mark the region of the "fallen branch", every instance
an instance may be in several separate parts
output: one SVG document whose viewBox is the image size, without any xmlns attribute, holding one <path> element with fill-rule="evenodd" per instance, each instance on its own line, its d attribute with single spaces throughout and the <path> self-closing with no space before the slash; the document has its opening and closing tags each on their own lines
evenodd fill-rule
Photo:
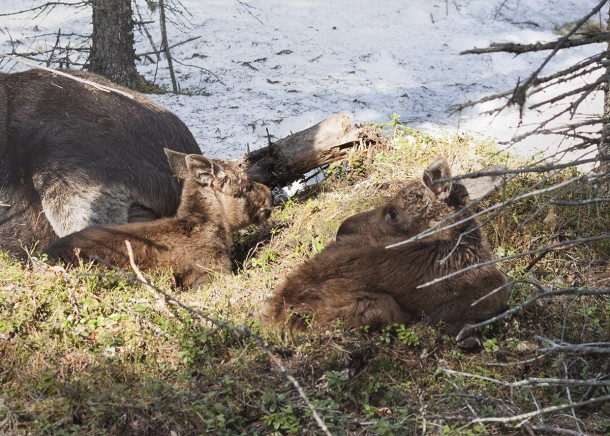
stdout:
<svg viewBox="0 0 610 436">
<path fill-rule="evenodd" d="M 447 181 L 459 181 L 459 180 L 493 176 L 499 176 L 511 174 L 544 173 L 551 171 L 564 169 L 591 163 L 595 163 L 610 160 L 610 156 L 598 156 L 598 157 L 586 159 L 580 159 L 562 163 L 554 163 L 546 165 L 531 166 L 527 167 L 512 169 L 484 170 L 472 172 L 460 175 L 440 178 L 435 181 L 436 185 Z"/>
<path fill-rule="evenodd" d="M 131 266 L 137 277 L 142 283 L 149 287 L 151 287 L 150 283 L 143 275 L 138 267 L 135 262 L 132 246 L 128 240 L 125 240 L 125 244 L 127 249 L 130 266 Z M 173 315 L 167 308 L 164 300 L 156 293 L 154 295 L 156 298 L 158 305 L 167 313 Z"/>
<path fill-rule="evenodd" d="M 587 386 L 610 387 L 610 381 L 599 380 L 595 379 L 578 380 L 574 379 L 546 378 L 532 378 L 521 380 L 514 382 L 506 382 L 492 378 L 475 374 L 452 370 L 447 368 L 441 367 L 442 371 L 449 375 L 456 375 L 464 377 L 468 377 L 490 382 L 506 387 L 511 388 L 540 387 L 563 386 Z"/>
<path fill-rule="evenodd" d="M 563 342 L 558 343 L 550 339 L 539 336 L 536 336 L 537 339 L 547 344 L 549 346 L 539 351 L 546 353 L 563 353 L 568 352 L 580 354 L 610 354 L 610 343 L 608 342 L 587 343 L 581 344 L 571 344 Z"/>
<path fill-rule="evenodd" d="M 581 431 L 575 431 L 567 429 L 556 427 L 536 426 L 532 426 L 532 430 L 536 432 L 550 433 L 553 435 L 557 435 L 578 436 L 582 436 L 585 434 Z"/>
<path fill-rule="evenodd" d="M 561 48 L 568 48 L 597 43 L 601 43 L 610 41 L 610 32 L 600 32 L 595 34 L 577 38 L 564 40 L 560 39 L 550 42 L 543 43 L 539 42 L 532 44 L 506 43 L 491 43 L 489 47 L 485 48 L 476 48 L 467 50 L 460 52 L 460 55 L 473 54 L 482 54 L 500 52 L 504 52 L 518 54 L 555 49 L 561 41 Z"/>
<path fill-rule="evenodd" d="M 492 417 L 476 418 L 470 421 L 470 424 L 485 423 L 489 423 L 493 422 L 500 423 L 506 423 L 518 421 L 525 421 L 517 425 L 518 428 L 525 422 L 534 417 L 553 412 L 582 407 L 589 405 L 610 401 L 610 395 L 605 395 L 605 396 L 594 398 L 584 401 L 573 403 L 572 402 L 556 406 L 551 406 L 539 409 L 539 410 L 512 416 L 504 417 Z"/>
<path fill-rule="evenodd" d="M 465 272 L 488 265 L 515 259 L 548 251 L 566 249 L 589 242 L 610 239 L 610 233 L 603 234 L 594 236 L 575 239 L 564 241 L 537 249 L 519 253 L 512 255 L 494 259 L 476 264 L 459 270 L 417 286 L 417 289 L 424 288 L 456 276 Z"/>
<path fill-rule="evenodd" d="M 493 211 L 497 209 L 504 208 L 511 204 L 529 197 L 535 196 L 561 188 L 580 181 L 584 181 L 597 177 L 589 176 L 579 176 L 567 180 L 549 187 L 531 191 L 514 197 L 504 202 L 493 205 L 469 216 L 463 219 L 459 220 L 447 225 L 442 225 L 459 216 L 463 211 L 458 211 L 451 215 L 431 229 L 422 232 L 408 239 L 392 244 L 386 246 L 385 249 L 390 249 L 426 238 L 430 236 L 463 224 L 486 213 Z M 458 272 L 462 272 L 467 269 L 463 269 Z M 510 260 L 504 257 L 503 260 Z M 479 264 L 477 267 L 483 266 Z M 466 207 L 472 207 L 470 205 Z"/>
<path fill-rule="evenodd" d="M 526 80 L 522 85 L 518 85 L 514 90 L 513 97 L 509 100 L 508 104 L 512 104 L 515 103 L 519 105 L 521 112 L 525 104 L 525 91 L 531 86 L 535 86 L 538 75 L 569 39 L 570 36 L 574 33 L 593 16 L 598 13 L 607 2 L 607 0 L 603 0 L 595 6 L 588 14 L 579 20 L 571 31 L 557 41 L 552 51 L 547 57 L 539 66 Z"/>
<path fill-rule="evenodd" d="M 548 298 L 565 295 L 580 296 L 593 296 L 610 295 L 610 288 L 591 288 L 573 287 L 556 290 L 546 290 L 539 285 L 529 282 L 527 283 L 541 290 L 541 293 L 529 298 L 524 302 L 487 320 L 474 324 L 470 325 L 468 329 L 464 329 L 464 334 L 475 330 L 498 321 L 509 317 L 534 303 L 539 299 Z"/>
<path fill-rule="evenodd" d="M 523 421 L 516 425 L 520 427 L 526 424 L 532 418 L 549 413 L 570 409 L 582 407 L 594 404 L 606 402 L 610 400 L 610 395 L 607 395 L 578 402 L 569 402 L 565 404 L 555 406 L 551 406 L 539 409 L 535 411 L 510 416 L 500 417 L 478 417 L 473 419 L 470 417 L 462 415 L 452 416 L 435 415 L 434 418 L 439 419 L 465 421 L 469 421 L 469 425 L 487 423 L 509 423 L 519 421 Z"/>
<path fill-rule="evenodd" d="M 568 201 L 553 199 L 549 200 L 549 204 L 561 206 L 583 206 L 593 204 L 603 203 L 610 202 L 610 198 L 603 197 L 605 198 L 595 198 L 576 201 Z"/>
<path fill-rule="evenodd" d="M 79 1 L 74 3 L 57 1 L 55 2 L 48 2 L 42 5 L 36 6 L 29 9 L 6 13 L 0 14 L 0 16 L 10 16 L 17 15 L 29 12 L 32 12 L 36 10 L 41 9 L 41 14 L 45 9 L 49 8 L 53 8 L 56 6 L 84 6 L 88 4 L 86 1 Z"/>
</svg>

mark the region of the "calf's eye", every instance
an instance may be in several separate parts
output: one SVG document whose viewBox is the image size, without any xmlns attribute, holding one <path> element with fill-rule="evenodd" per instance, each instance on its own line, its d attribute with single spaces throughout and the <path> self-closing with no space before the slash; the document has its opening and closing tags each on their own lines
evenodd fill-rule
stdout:
<svg viewBox="0 0 610 436">
<path fill-rule="evenodd" d="M 396 222 L 398 219 L 398 214 L 396 210 L 392 209 L 390 209 L 387 213 L 387 219 L 392 222 Z"/>
</svg>

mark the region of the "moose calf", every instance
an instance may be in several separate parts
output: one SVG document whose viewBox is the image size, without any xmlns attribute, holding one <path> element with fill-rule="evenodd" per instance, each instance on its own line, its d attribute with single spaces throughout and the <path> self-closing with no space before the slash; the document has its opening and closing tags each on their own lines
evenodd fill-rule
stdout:
<svg viewBox="0 0 610 436">
<path fill-rule="evenodd" d="M 430 165 L 424 174 L 423 181 L 411 181 L 385 206 L 350 217 L 341 225 L 335 242 L 291 273 L 263 308 L 262 322 L 287 323 L 291 329 L 303 329 L 309 319 L 320 325 L 327 325 L 336 319 L 340 319 L 345 327 L 373 326 L 395 323 L 409 323 L 422 318 L 433 324 L 442 323 L 446 332 L 457 337 L 460 347 L 471 348 L 480 345 L 480 341 L 469 325 L 490 318 L 505 307 L 509 294 L 506 276 L 493 265 L 487 265 L 460 273 L 450 279 L 429 283 L 433 280 L 491 259 L 492 254 L 485 236 L 471 211 L 463 207 L 468 201 L 467 189 L 459 183 L 435 183 L 439 178 L 451 175 L 446 159 L 442 158 Z M 386 247 L 427 230 L 446 220 L 440 227 L 454 225 L 424 238 L 391 248 Z"/>
<path fill-rule="evenodd" d="M 250 181 L 244 171 L 233 163 L 192 154 L 188 155 L 165 149 L 170 166 L 176 177 L 183 180 L 181 200 L 175 216 L 147 222 L 90 227 L 56 240 L 45 250 L 51 259 L 60 258 L 75 265 L 79 256 L 86 258 L 96 256 L 120 267 L 126 267 L 130 264 L 124 240 L 129 240 L 133 248 L 134 260 L 139 267 L 150 269 L 160 267 L 172 267 L 178 287 L 198 287 L 208 282 L 210 273 L 231 271 L 232 232 L 253 223 L 260 224 L 268 218 L 272 210 L 273 200 L 270 190 L 262 184 Z"/>
</svg>

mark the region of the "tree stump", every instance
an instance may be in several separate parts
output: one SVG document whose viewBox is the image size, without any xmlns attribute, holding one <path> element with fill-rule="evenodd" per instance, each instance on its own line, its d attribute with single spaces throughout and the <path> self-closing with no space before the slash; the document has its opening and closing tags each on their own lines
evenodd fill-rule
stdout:
<svg viewBox="0 0 610 436">
<path fill-rule="evenodd" d="M 376 144 L 385 143 L 386 139 L 379 134 L 376 129 L 370 127 L 352 126 L 348 116 L 342 113 L 338 113 L 309 128 L 291 135 L 267 146 L 249 153 L 242 157 L 239 162 L 252 179 L 271 187 L 282 187 L 300 179 L 310 171 L 323 165 L 344 159 L 350 149 L 356 146 L 367 147 Z"/>
</svg>

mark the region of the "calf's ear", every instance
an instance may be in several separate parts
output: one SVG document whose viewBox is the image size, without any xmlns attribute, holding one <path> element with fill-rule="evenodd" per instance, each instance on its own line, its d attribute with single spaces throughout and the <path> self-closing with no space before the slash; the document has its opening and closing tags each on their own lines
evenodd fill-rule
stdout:
<svg viewBox="0 0 610 436">
<path fill-rule="evenodd" d="M 500 173 L 495 175 L 491 175 L 474 178 L 465 178 L 459 181 L 466 187 L 471 201 L 475 201 L 484 197 L 499 186 L 504 182 L 503 177 Z M 477 172 L 488 172 L 501 171 L 507 168 L 501 165 L 497 165 L 495 166 L 491 166 L 485 167 Z"/>
<path fill-rule="evenodd" d="M 448 181 L 437 183 L 436 181 L 439 179 L 452 176 L 447 159 L 443 157 L 436 160 L 425 169 L 422 179 L 425 185 L 436 195 L 439 200 L 445 200 L 449 195 L 451 190 L 452 182 Z"/>
<path fill-rule="evenodd" d="M 182 180 L 186 178 L 188 174 L 188 170 L 186 160 L 187 154 L 179 152 L 165 148 L 164 150 L 168 160 L 169 165 L 172 171 L 176 177 Z"/>
<path fill-rule="evenodd" d="M 211 185 L 214 180 L 222 184 L 226 181 L 227 177 L 226 173 L 221 162 L 214 159 L 209 159 L 200 155 L 188 155 L 186 158 L 186 163 L 190 177 L 194 177 L 201 185 Z"/>
</svg>

